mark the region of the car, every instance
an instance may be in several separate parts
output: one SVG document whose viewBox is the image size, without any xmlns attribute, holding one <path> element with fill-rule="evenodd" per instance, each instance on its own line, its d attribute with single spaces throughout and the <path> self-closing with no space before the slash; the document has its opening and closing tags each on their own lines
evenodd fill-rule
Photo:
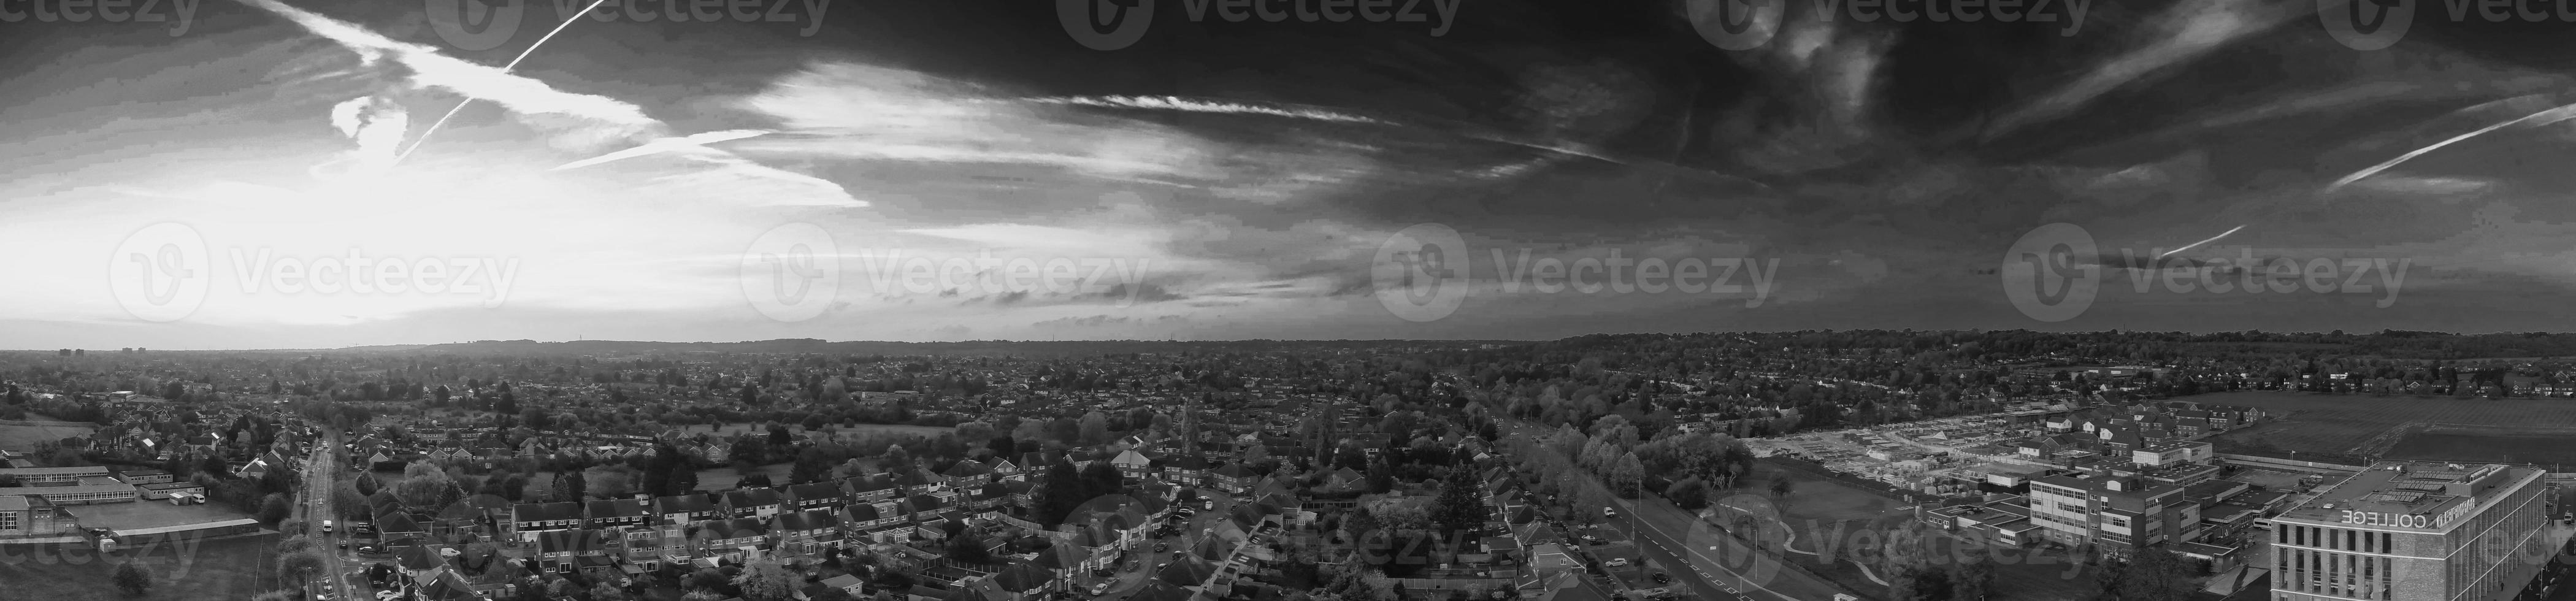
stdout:
<svg viewBox="0 0 2576 601">
<path fill-rule="evenodd" d="M 1162 569 L 1167 568 L 1171 563 L 1167 561 L 1157 563 L 1156 568 L 1158 571 Z"/>
<path fill-rule="evenodd" d="M 1104 595 L 1119 582 L 1119 579 L 1113 577 L 1097 584 L 1091 589 L 1091 593 L 1095 596 Z"/>
<path fill-rule="evenodd" d="M 346 539 L 340 539 L 337 544 L 339 549 L 348 549 L 350 546 L 350 541 Z"/>
<path fill-rule="evenodd" d="M 1169 551 L 1170 547 L 1170 543 L 1158 543 L 1154 548 L 1154 552 L 1160 553 Z"/>
<path fill-rule="evenodd" d="M 1670 584 L 1672 579 L 1668 574 L 1659 571 L 1652 575 L 1652 579 L 1659 584 Z"/>
<path fill-rule="evenodd" d="M 385 552 L 384 548 L 373 544 L 365 544 L 357 546 L 356 551 L 361 554 L 373 555 L 377 554 L 381 554 Z"/>
<path fill-rule="evenodd" d="M 1624 557 L 1619 557 L 1605 561 L 1603 565 L 1607 567 L 1622 567 L 1630 565 L 1629 559 Z"/>
<path fill-rule="evenodd" d="M 1619 515 L 1615 508 L 1607 507 L 1603 507 L 1603 514 L 1605 518 L 1617 518 Z"/>
<path fill-rule="evenodd" d="M 1594 535 L 1585 535 L 1581 538 L 1585 543 L 1595 545 L 1605 544 L 1605 541 L 1599 537 Z"/>
<path fill-rule="evenodd" d="M 323 533 L 330 533 L 334 531 L 334 524 L 333 520 L 322 520 L 321 529 Z"/>
</svg>

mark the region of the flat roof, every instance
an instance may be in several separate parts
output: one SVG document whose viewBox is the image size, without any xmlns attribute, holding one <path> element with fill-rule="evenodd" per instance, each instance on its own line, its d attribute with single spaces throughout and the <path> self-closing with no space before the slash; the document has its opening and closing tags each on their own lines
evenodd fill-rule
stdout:
<svg viewBox="0 0 2576 601">
<path fill-rule="evenodd" d="M 105 475 L 110 472 L 104 466 L 86 466 L 82 467 L 50 467 L 28 468 L 0 468 L 0 475 L 30 476 L 35 475 Z"/>
<path fill-rule="evenodd" d="M 42 486 L 36 487 L 20 487 L 14 491 L 21 495 L 42 496 L 50 496 L 85 493 L 118 492 L 135 493 L 136 489 L 134 485 L 120 483 L 109 485 Z"/>
<path fill-rule="evenodd" d="M 2347 511 L 2394 516 L 2426 516 L 2421 526 L 2410 525 L 2406 520 L 2365 522 L 2372 526 L 2433 530 L 2447 529 L 2459 520 L 2445 520 L 2435 517 L 2493 500 L 2498 488 L 2539 477 L 2539 470 L 2498 464 L 2434 465 L 2383 462 L 2351 476 L 2308 501 L 2281 514 L 2279 519 L 2319 523 L 2345 523 Z"/>
</svg>

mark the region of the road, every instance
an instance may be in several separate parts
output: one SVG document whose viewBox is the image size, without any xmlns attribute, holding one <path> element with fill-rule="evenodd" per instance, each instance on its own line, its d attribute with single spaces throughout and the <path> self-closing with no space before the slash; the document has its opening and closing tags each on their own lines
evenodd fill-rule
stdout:
<svg viewBox="0 0 2576 601">
<path fill-rule="evenodd" d="M 341 551 L 337 543 L 346 531 L 324 533 L 321 521 L 337 519 L 333 492 L 339 470 L 336 465 L 337 450 L 340 445 L 340 433 L 328 427 L 321 427 L 322 436 L 314 444 L 304 477 L 305 517 L 307 532 L 316 537 L 317 550 L 324 559 L 325 569 L 334 588 L 333 599 L 351 600 L 347 574 L 343 568 Z"/>
<path fill-rule="evenodd" d="M 1215 501 L 1214 510 L 1204 510 L 1194 505 L 1189 508 L 1198 512 L 1184 524 L 1177 526 L 1179 533 L 1170 539 L 1158 539 L 1154 542 L 1170 541 L 1171 549 L 1166 552 L 1152 552 L 1152 542 L 1144 543 L 1135 554 L 1140 564 L 1137 570 L 1121 569 L 1117 576 L 1121 581 L 1110 590 L 1095 599 L 1099 601 L 1122 601 L 1142 588 L 1160 573 L 1158 566 L 1190 552 L 1202 537 L 1208 536 L 1208 530 L 1228 513 L 1235 502 L 1229 495 L 1203 488 L 1198 493 Z M 1085 579 L 1082 584 L 1084 593 L 1098 579 Z"/>
<path fill-rule="evenodd" d="M 1612 498 L 1623 514 L 1611 522 L 1630 535 L 1645 558 L 1661 565 L 1679 582 L 1702 599 L 1749 601 L 1827 601 L 1842 588 L 1791 567 L 1778 557 L 1752 548 L 1739 539 L 1707 526 L 1695 515 L 1651 494 L 1632 501 Z M 1521 422 L 1509 422 L 1509 433 L 1541 436 L 1551 431 Z"/>
</svg>

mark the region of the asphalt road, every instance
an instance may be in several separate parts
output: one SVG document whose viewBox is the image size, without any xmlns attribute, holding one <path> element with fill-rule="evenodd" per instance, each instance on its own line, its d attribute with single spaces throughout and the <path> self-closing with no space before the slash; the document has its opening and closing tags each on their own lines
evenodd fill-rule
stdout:
<svg viewBox="0 0 2576 601">
<path fill-rule="evenodd" d="M 336 449 L 341 445 L 339 432 L 322 426 L 323 437 L 315 443 L 304 479 L 305 516 L 307 532 L 315 536 L 333 589 L 333 598 L 343 600 L 352 599 L 347 576 L 342 564 L 343 552 L 337 544 L 346 531 L 323 532 L 321 521 L 337 519 L 332 491 L 339 471 L 336 465 Z"/>
</svg>

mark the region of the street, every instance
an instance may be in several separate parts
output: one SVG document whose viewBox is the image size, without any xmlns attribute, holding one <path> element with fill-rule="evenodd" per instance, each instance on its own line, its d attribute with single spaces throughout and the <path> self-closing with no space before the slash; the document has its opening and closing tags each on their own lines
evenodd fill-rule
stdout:
<svg viewBox="0 0 2576 601">
<path fill-rule="evenodd" d="M 1198 513 L 1175 527 L 1179 531 L 1175 537 L 1144 543 L 1132 554 L 1139 565 L 1137 570 L 1125 570 L 1123 564 L 1118 574 L 1119 583 L 1097 599 L 1104 601 L 1122 601 L 1143 588 L 1161 572 L 1157 566 L 1169 562 L 1177 562 L 1174 558 L 1186 556 L 1206 534 L 1207 530 L 1223 518 L 1235 502 L 1231 496 L 1201 488 L 1202 498 L 1215 500 L 1215 509 L 1203 510 L 1194 504 L 1189 508 Z M 1165 552 L 1153 552 L 1153 543 L 1165 541 L 1171 544 L 1170 550 Z M 1089 587 L 1098 580 L 1087 578 L 1081 581 L 1084 588 L 1080 593 L 1088 596 Z"/>
<path fill-rule="evenodd" d="M 341 433 L 327 427 L 321 427 L 322 437 L 314 442 L 304 479 L 304 520 L 307 533 L 315 538 L 318 553 L 324 559 L 324 570 L 332 587 L 331 599 L 351 600 L 347 576 L 342 563 L 344 551 L 337 544 L 346 531 L 323 532 L 322 521 L 338 519 L 333 506 L 333 493 L 338 471 L 335 461 Z"/>
<path fill-rule="evenodd" d="M 1838 586 L 1790 568 L 1778 557 L 1750 548 L 1738 539 L 1701 523 L 1695 514 L 1683 510 L 1657 496 L 1643 495 L 1637 500 L 1618 499 L 1611 495 L 1623 514 L 1613 522 L 1630 535 L 1646 558 L 1667 567 L 1672 577 L 1703 599 L 1722 599 L 1748 601 L 1820 601 L 1842 591 Z M 1507 423 L 1507 434 L 1526 434 L 1535 438 L 1553 431 L 1515 421 Z M 1691 536 L 1695 527 L 1701 528 L 1699 536 Z"/>
</svg>

